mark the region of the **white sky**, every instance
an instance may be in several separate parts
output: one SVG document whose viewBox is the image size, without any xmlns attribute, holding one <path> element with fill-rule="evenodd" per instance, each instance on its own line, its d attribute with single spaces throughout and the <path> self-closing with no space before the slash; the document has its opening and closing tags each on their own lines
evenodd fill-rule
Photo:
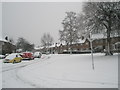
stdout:
<svg viewBox="0 0 120 90">
<path fill-rule="evenodd" d="M 15 40 L 19 37 L 23 37 L 32 43 L 37 44 L 35 45 L 40 45 L 40 40 L 43 33 L 50 33 L 52 37 L 53 37 L 55 42 L 58 42 L 59 34 L 59 32 L 58 32 L 62 27 L 61 23 L 65 16 L 65 12 L 68 11 L 74 11 L 78 13 L 79 12 L 81 12 L 82 4 L 82 2 L 55 2 L 20 2 L 7 2 L 2 3 L 2 21 L 3 39 L 6 35 Z"/>
<path fill-rule="evenodd" d="M 0 3 L 0 39 L 2 39 L 2 3 Z"/>
</svg>

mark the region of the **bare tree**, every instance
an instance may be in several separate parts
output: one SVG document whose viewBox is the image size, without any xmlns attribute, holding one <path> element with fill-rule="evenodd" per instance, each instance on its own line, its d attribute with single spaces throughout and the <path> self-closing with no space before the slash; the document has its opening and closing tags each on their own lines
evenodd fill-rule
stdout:
<svg viewBox="0 0 120 90">
<path fill-rule="evenodd" d="M 51 44 L 52 46 L 53 40 L 52 36 L 48 33 L 44 33 L 44 34 L 41 39 L 41 43 L 43 47 L 44 46 L 48 51 L 48 49 Z"/>
<path fill-rule="evenodd" d="M 119 24 L 120 20 L 120 3 L 118 2 L 87 2 L 89 3 L 85 3 L 85 5 L 83 9 L 84 15 L 84 19 L 85 25 L 84 23 L 85 29 L 88 32 L 97 32 L 95 33 L 103 32 L 107 34 L 107 51 L 106 55 L 112 55 L 111 48 L 111 40 L 110 38 L 114 31 L 115 32 L 119 30 L 120 30 L 120 22 Z"/>
<path fill-rule="evenodd" d="M 19 38 L 18 39 L 16 45 L 17 49 L 22 49 L 24 51 L 32 51 L 34 48 L 34 44 L 29 43 L 27 40 L 21 37 Z"/>
<path fill-rule="evenodd" d="M 62 23 L 63 25 L 63 30 L 61 30 L 59 31 L 60 37 L 60 41 L 65 41 L 67 45 L 68 43 L 71 50 L 72 50 L 71 46 L 73 42 L 77 42 L 78 37 L 77 33 L 76 20 L 76 13 L 74 12 L 66 12 L 66 16 L 63 21 Z"/>
</svg>

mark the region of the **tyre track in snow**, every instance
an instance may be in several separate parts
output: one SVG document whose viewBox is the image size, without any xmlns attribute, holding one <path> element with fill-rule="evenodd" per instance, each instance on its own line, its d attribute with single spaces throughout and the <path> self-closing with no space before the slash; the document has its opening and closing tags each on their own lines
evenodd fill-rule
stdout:
<svg viewBox="0 0 120 90">
<path fill-rule="evenodd" d="M 33 83 L 23 79 L 23 78 L 20 77 L 18 73 L 19 69 L 21 69 L 32 64 L 38 63 L 38 61 L 35 62 L 31 63 L 24 66 L 21 67 L 23 68 L 19 68 L 15 70 L 16 72 L 16 74 L 15 74 L 17 78 L 23 82 L 28 84 L 36 88 L 41 88 L 40 84 L 38 87 L 37 85 Z M 43 62 L 48 59 L 51 57 L 49 56 L 47 56 L 41 59 L 45 60 L 44 61 L 40 60 L 39 62 Z"/>
<path fill-rule="evenodd" d="M 38 60 L 37 62 L 36 62 L 29 64 L 28 64 L 24 66 L 20 66 L 23 68 L 20 68 L 16 69 L 16 77 L 23 82 L 28 84 L 36 88 L 42 88 L 44 86 L 38 85 L 30 81 L 26 80 L 23 78 L 18 74 L 19 70 L 24 68 L 25 67 L 33 64 L 38 63 Z M 41 59 L 44 59 L 40 61 L 39 62 L 46 62 L 46 60 L 50 59 L 51 57 L 52 56 L 47 56 Z M 46 65 L 45 63 L 44 66 L 51 64 L 52 64 L 57 61 L 55 60 L 51 61 L 47 61 Z M 41 67 L 43 67 L 42 65 Z"/>
<path fill-rule="evenodd" d="M 14 66 L 10 65 L 12 66 L 8 66 L 2 67 L 2 72 L 4 72 L 18 68 L 26 67 L 26 66 L 36 63 L 38 63 L 39 60 L 35 60 L 35 61 L 22 64 L 23 63 L 14 63 L 17 65 Z M 46 56 L 41 59 L 48 59 L 51 57 L 46 57 Z M 41 60 L 39 61 L 42 62 Z M 22 62 L 24 62 L 23 60 Z"/>
<path fill-rule="evenodd" d="M 14 70 L 16 71 L 16 74 L 15 74 L 17 78 L 18 79 L 25 83 L 30 85 L 34 87 L 35 88 L 40 88 L 34 84 L 35 83 L 29 82 L 23 79 L 17 74 L 20 68 L 18 69 Z"/>
<path fill-rule="evenodd" d="M 105 85 L 116 85 L 117 87 L 118 83 L 106 82 L 102 81 L 104 82 L 99 81 L 101 82 L 97 81 L 99 82 L 93 81 L 84 81 L 80 80 L 82 81 L 78 80 L 64 79 L 60 79 L 52 77 L 39 76 L 43 78 L 39 78 L 39 80 L 44 81 L 46 81 L 46 83 L 50 81 L 48 80 L 52 81 L 50 80 L 55 81 L 65 82 L 72 83 L 70 82 L 77 83 L 86 83 L 93 84 L 96 85 L 94 84 Z M 45 64 L 43 65 L 45 66 L 49 64 L 52 64 L 57 61 L 54 60 L 49 62 L 48 62 Z M 39 88 L 41 86 L 36 86 L 38 85 L 34 83 L 34 85 L 33 82 L 28 81 L 30 82 L 27 83 L 32 83 L 33 85 Z M 22 79 L 22 78 L 18 76 L 18 77 Z M 49 56 L 48 59 L 50 58 Z M 42 66 L 41 65 L 41 67 L 42 67 Z"/>
<path fill-rule="evenodd" d="M 10 70 L 13 70 L 18 68 L 21 68 L 27 66 L 27 65 L 20 65 L 16 67 L 16 66 L 12 67 L 10 66 L 10 67 L 7 67 L 7 69 L 5 68 L 5 69 L 2 69 L 2 72 L 10 71 Z M 29 65 L 29 64 L 28 64 Z"/>
<path fill-rule="evenodd" d="M 65 79 L 59 79 L 51 77 L 45 77 L 41 76 L 39 77 L 44 77 L 39 79 L 41 80 L 52 80 L 61 81 L 70 82 L 74 82 L 78 83 L 76 82 L 81 83 L 86 83 L 95 84 L 99 84 L 106 85 L 104 84 L 111 85 L 119 85 L 117 83 L 107 82 L 100 82 L 88 81 L 83 81 L 77 80 Z M 45 79 L 43 79 L 43 78 L 44 78 Z"/>
<path fill-rule="evenodd" d="M 21 81 L 24 86 L 24 84 L 31 87 L 32 85 L 32 88 L 37 88 L 39 87 L 34 84 L 30 82 L 23 80 L 25 79 L 20 78 L 20 77 L 17 73 L 19 70 L 23 68 L 32 64 L 38 63 L 39 62 L 43 62 L 43 60 L 37 60 L 35 61 L 26 63 L 22 63 L 16 64 L 18 63 L 14 64 L 16 66 L 9 65 L 11 66 L 6 66 L 2 68 L 2 72 L 1 70 L 0 72 L 5 73 L 11 71 L 9 72 L 14 72 L 14 74 L 13 75 L 11 74 L 13 76 L 15 76 L 13 78 L 16 83 L 17 80 L 19 84 Z M 51 57 L 46 57 L 46 56 L 42 59 L 46 58 L 44 59 L 48 59 Z M 19 85 L 17 86 L 21 86 L 23 85 Z M 5 80 L 2 81 L 5 82 Z M 23 62 L 24 62 L 24 61 L 23 60 Z M 8 82 L 7 81 L 7 83 L 8 83 Z"/>
<path fill-rule="evenodd" d="M 71 83 L 86 83 L 93 84 L 106 85 L 117 85 L 117 83 L 114 83 L 110 82 L 112 83 L 108 82 L 101 82 L 87 81 L 74 80 L 66 79 L 59 79 L 51 77 L 47 77 L 41 76 L 39 77 L 43 77 L 38 79 L 40 80 L 44 81 L 42 80 L 46 81 L 46 83 L 50 81 L 48 80 L 52 81 L 50 80 L 55 81 L 57 81 Z M 20 66 L 9 69 L 8 68 L 7 66 L 5 70 L 2 71 L 4 72 L 8 71 L 12 69 L 13 71 L 15 68 L 16 73 L 16 77 L 23 82 L 32 86 L 36 88 L 40 88 L 41 86 L 34 83 L 35 82 L 24 80 L 24 78 L 23 78 L 17 74 L 19 70 L 23 68 L 32 64 L 38 63 L 38 62 L 37 60 L 36 62 L 27 63 L 24 65 L 20 65 Z M 53 64 L 51 63 L 55 62 L 55 60 L 48 62 L 45 64 L 45 66 L 49 64 Z M 41 59 L 43 59 L 46 60 L 50 58 L 49 56 L 47 57 Z M 39 63 L 40 62 L 43 62 L 43 60 L 41 61 L 40 59 Z"/>
<path fill-rule="evenodd" d="M 19 88 L 19 87 L 27 87 L 28 86 L 28 87 L 36 88 L 35 85 L 29 83 L 24 81 L 24 80 L 22 80 L 17 76 L 17 72 L 20 69 L 29 65 L 34 64 L 34 63 L 37 63 L 38 61 L 37 62 L 24 63 L 24 64 L 21 63 L 21 64 L 18 65 L 17 63 L 16 65 L 12 67 L 12 66 L 7 66 L 7 67 L 4 67 L 4 69 L 2 71 L 3 74 L 6 74 L 6 73 L 11 73 L 10 76 L 7 76 L 7 78 L 12 78 L 12 81 L 11 82 L 17 83 L 17 86 L 15 86 L 16 87 Z M 5 80 L 3 80 L 4 87 L 8 87 L 9 88 L 9 86 L 14 88 L 14 86 L 13 85 L 9 85 L 7 86 L 8 83 L 10 83 L 10 81 L 9 81 L 5 79 L 6 77 L 4 77 Z M 25 86 L 25 85 L 27 85 Z M 12 73 L 11 72 L 12 72 Z"/>
</svg>

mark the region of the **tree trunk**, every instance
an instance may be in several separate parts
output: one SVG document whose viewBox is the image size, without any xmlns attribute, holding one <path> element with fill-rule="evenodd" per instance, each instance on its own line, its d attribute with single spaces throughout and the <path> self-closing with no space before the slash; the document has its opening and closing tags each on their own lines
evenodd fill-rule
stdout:
<svg viewBox="0 0 120 90">
<path fill-rule="evenodd" d="M 111 51 L 111 46 L 110 37 L 107 37 L 107 51 L 105 55 L 113 55 L 113 53 Z"/>
<path fill-rule="evenodd" d="M 110 37 L 111 27 L 111 14 L 110 12 L 108 25 L 107 34 L 107 50 L 106 55 L 113 55 L 113 53 L 111 51 L 111 41 Z"/>
<path fill-rule="evenodd" d="M 72 54 L 72 43 L 70 41 L 70 54 Z"/>
</svg>

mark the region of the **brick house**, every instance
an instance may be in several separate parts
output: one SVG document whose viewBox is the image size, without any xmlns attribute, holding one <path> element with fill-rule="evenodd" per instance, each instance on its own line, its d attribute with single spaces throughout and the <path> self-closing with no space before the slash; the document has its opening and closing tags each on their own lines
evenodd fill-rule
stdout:
<svg viewBox="0 0 120 90">
<path fill-rule="evenodd" d="M 90 41 L 87 39 L 80 39 L 77 43 L 73 43 L 71 46 L 68 45 L 63 43 L 59 44 L 57 44 L 57 43 L 52 45 L 52 46 L 49 47 L 48 51 L 51 53 L 60 53 L 58 54 L 66 53 L 70 52 L 70 46 L 71 48 L 72 48 L 72 52 L 75 53 L 90 53 L 91 52 L 90 49 L 91 51 L 90 45 Z M 104 52 L 105 49 L 107 49 L 107 38 L 105 37 L 100 36 L 100 38 L 97 34 L 96 36 L 98 37 L 94 39 L 94 37 L 92 42 L 93 46 L 93 51 L 96 52 Z M 119 47 L 120 49 L 120 36 L 115 36 L 117 37 L 111 37 L 111 48 L 112 52 L 120 52 Z M 45 52 L 45 50 L 47 49 L 44 48 L 40 49 L 40 51 Z"/>
</svg>

